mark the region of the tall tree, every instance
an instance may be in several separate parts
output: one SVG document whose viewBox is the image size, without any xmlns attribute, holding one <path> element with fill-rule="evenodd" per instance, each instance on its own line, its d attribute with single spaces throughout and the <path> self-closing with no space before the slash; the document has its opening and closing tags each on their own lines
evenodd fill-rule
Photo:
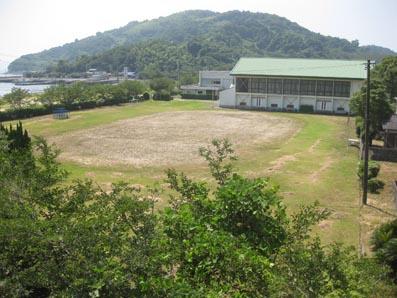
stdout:
<svg viewBox="0 0 397 298">
<path fill-rule="evenodd" d="M 376 80 L 371 80 L 370 105 L 370 125 L 369 129 L 370 133 L 370 142 L 371 144 L 373 139 L 382 129 L 382 124 L 390 119 L 390 118 L 393 113 L 393 109 L 391 105 L 388 93 L 386 92 L 386 88 L 382 81 Z M 350 102 L 350 107 L 351 111 L 357 115 L 356 124 L 357 122 L 357 130 L 359 137 L 363 137 L 364 131 L 364 127 L 365 109 L 366 93 L 367 87 L 363 86 L 353 97 Z"/>
<path fill-rule="evenodd" d="M 373 71 L 374 77 L 382 81 L 386 87 L 386 91 L 393 103 L 395 103 L 394 99 L 397 98 L 397 56 L 390 56 L 383 59 L 380 64 L 376 65 Z"/>
</svg>

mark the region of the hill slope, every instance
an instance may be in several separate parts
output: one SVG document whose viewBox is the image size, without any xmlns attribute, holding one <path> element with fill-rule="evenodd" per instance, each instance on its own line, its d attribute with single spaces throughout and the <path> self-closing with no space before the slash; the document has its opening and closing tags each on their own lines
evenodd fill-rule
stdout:
<svg viewBox="0 0 397 298">
<path fill-rule="evenodd" d="M 264 13 L 257 13 L 234 11 L 219 13 L 198 10 L 178 13 L 169 16 L 142 22 L 132 22 L 121 28 L 99 33 L 93 36 L 34 54 L 25 55 L 12 62 L 9 66 L 9 71 L 16 72 L 34 70 L 42 70 L 59 60 L 65 60 L 74 65 L 78 57 L 97 55 L 93 57 L 83 57 L 86 64 L 93 65 L 94 60 L 99 62 L 101 55 L 108 55 L 126 53 L 134 54 L 132 48 L 150 46 L 152 42 L 161 43 L 163 47 L 173 46 L 179 49 L 172 57 L 188 55 L 188 61 L 200 58 L 206 60 L 208 67 L 220 66 L 227 67 L 232 64 L 241 56 L 262 56 L 267 55 L 276 56 L 336 58 L 364 58 L 370 54 L 375 58 L 396 54 L 389 49 L 373 46 L 360 47 L 357 42 L 350 42 L 344 39 L 325 36 L 310 31 L 284 18 Z M 107 67 L 120 69 L 126 64 L 133 70 L 143 71 L 143 69 L 137 69 L 137 65 L 129 64 L 128 60 L 135 60 L 142 64 L 137 57 L 124 56 Z M 193 61 L 189 64 L 202 65 L 202 62 Z"/>
</svg>

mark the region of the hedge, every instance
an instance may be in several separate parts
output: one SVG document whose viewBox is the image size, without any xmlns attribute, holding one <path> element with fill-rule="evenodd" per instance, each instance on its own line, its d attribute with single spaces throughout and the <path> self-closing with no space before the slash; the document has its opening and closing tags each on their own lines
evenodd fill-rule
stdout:
<svg viewBox="0 0 397 298">
<path fill-rule="evenodd" d="M 77 102 L 68 104 L 47 106 L 26 107 L 24 108 L 8 110 L 0 113 L 0 122 L 16 120 L 29 118 L 37 116 L 41 116 L 45 115 L 52 114 L 54 109 L 59 108 L 64 108 L 70 111 L 89 109 L 104 106 L 118 105 L 118 104 L 131 102 L 128 100 L 122 100 L 108 99 L 110 100 L 98 101 L 93 101 Z M 146 100 L 143 96 L 138 99 L 133 100 L 133 102 L 138 102 Z"/>
<path fill-rule="evenodd" d="M 173 97 L 169 94 L 171 93 L 165 92 L 161 91 L 163 92 L 158 92 L 154 93 L 153 98 L 153 100 L 162 101 L 168 101 L 173 100 Z"/>
<path fill-rule="evenodd" d="M 184 99 L 198 99 L 207 100 L 211 100 L 213 99 L 212 95 L 202 94 L 181 94 L 181 98 Z M 216 95 L 214 98 L 215 99 L 217 99 Z"/>
</svg>

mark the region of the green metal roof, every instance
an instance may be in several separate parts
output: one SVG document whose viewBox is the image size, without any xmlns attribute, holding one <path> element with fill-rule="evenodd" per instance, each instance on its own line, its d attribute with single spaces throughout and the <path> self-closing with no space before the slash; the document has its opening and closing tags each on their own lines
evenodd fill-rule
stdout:
<svg viewBox="0 0 397 298">
<path fill-rule="evenodd" d="M 297 77 L 326 78 L 332 78 L 349 79 L 362 80 L 366 78 L 365 61 L 357 60 L 341 60 L 319 59 L 280 58 L 240 58 L 240 59 L 231 71 L 231 75 L 235 76 L 242 75 L 274 76 Z"/>
</svg>

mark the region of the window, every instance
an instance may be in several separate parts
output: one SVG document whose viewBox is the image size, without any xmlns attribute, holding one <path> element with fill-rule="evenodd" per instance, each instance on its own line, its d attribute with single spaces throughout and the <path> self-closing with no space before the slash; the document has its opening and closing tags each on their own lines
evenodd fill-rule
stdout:
<svg viewBox="0 0 397 298">
<path fill-rule="evenodd" d="M 221 81 L 219 80 L 216 80 L 212 81 L 212 84 L 215 85 L 220 85 L 221 83 Z"/>
<path fill-rule="evenodd" d="M 237 78 L 236 81 L 236 92 L 242 92 L 247 93 L 248 91 L 248 86 L 249 82 L 248 78 Z"/>
<path fill-rule="evenodd" d="M 273 94 L 282 94 L 282 80 L 280 79 L 268 79 L 268 93 Z"/>
<path fill-rule="evenodd" d="M 333 81 L 324 81 L 321 80 L 317 81 L 317 96 L 333 96 Z"/>
<path fill-rule="evenodd" d="M 350 97 L 350 93 L 351 83 L 348 81 L 335 81 L 334 84 L 334 96 L 337 97 Z"/>
<path fill-rule="evenodd" d="M 316 95 L 316 81 L 314 80 L 301 80 L 300 83 L 300 95 L 307 95 L 312 96 Z"/>
<path fill-rule="evenodd" d="M 199 94 L 203 94 L 203 91 L 199 90 L 201 91 L 196 92 Z"/>
<path fill-rule="evenodd" d="M 297 95 L 299 94 L 299 80 L 295 79 L 285 79 L 284 82 L 283 86 L 284 92 L 282 93 L 286 94 Z"/>
<path fill-rule="evenodd" d="M 251 81 L 251 92 L 254 93 L 267 93 L 267 80 L 264 78 L 252 78 Z"/>
<path fill-rule="evenodd" d="M 277 108 L 278 106 L 278 104 L 271 104 L 272 109 L 273 108 Z"/>
</svg>

